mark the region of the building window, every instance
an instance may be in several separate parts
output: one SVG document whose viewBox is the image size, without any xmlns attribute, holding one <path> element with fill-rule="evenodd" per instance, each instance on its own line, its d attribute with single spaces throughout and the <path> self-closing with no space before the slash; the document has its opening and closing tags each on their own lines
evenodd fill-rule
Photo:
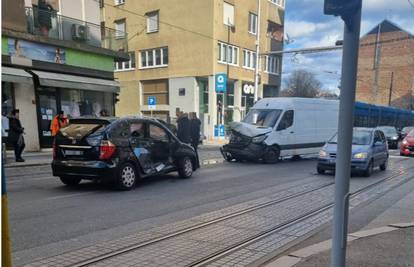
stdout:
<svg viewBox="0 0 414 267">
<path fill-rule="evenodd" d="M 143 98 L 143 102 L 146 106 L 148 102 L 148 98 L 151 96 L 156 98 L 156 101 L 157 105 L 168 105 L 169 103 L 169 97 L 168 80 L 153 80 L 149 81 L 142 81 Z"/>
<path fill-rule="evenodd" d="M 269 0 L 270 2 L 282 8 L 286 7 L 285 6 L 285 0 Z"/>
<path fill-rule="evenodd" d="M 258 19 L 257 15 L 253 13 L 249 13 L 249 19 L 248 24 L 249 22 L 248 28 L 248 32 L 255 35 L 257 34 L 257 25 Z"/>
<path fill-rule="evenodd" d="M 265 72 L 272 74 L 274 74 L 279 75 L 280 71 L 280 58 L 276 56 L 265 56 Z"/>
<path fill-rule="evenodd" d="M 125 3 L 125 0 L 115 0 L 115 5 L 121 5 Z"/>
<path fill-rule="evenodd" d="M 220 63 L 234 65 L 238 65 L 239 49 L 238 47 L 231 45 L 219 42 L 218 45 L 218 62 Z"/>
<path fill-rule="evenodd" d="M 234 6 L 228 3 L 224 2 L 223 5 L 223 20 L 224 24 L 230 26 L 234 26 Z"/>
<path fill-rule="evenodd" d="M 1 97 L 2 105 L 2 115 L 5 116 L 9 116 L 14 108 L 14 93 L 12 83 L 8 82 L 2 82 L 2 99 Z"/>
<path fill-rule="evenodd" d="M 234 83 L 228 83 L 227 86 L 227 93 L 226 91 L 227 97 L 226 101 L 227 107 L 232 108 L 234 107 Z"/>
<path fill-rule="evenodd" d="M 126 27 L 126 23 L 125 19 L 121 19 L 123 20 L 118 20 L 114 22 L 115 26 L 115 31 L 116 29 L 115 36 L 117 38 L 125 38 Z"/>
<path fill-rule="evenodd" d="M 243 63 L 243 67 L 249 69 L 255 69 L 256 65 L 256 53 L 252 51 L 244 49 L 243 52 L 243 59 L 244 57 Z"/>
<path fill-rule="evenodd" d="M 147 33 L 159 32 L 159 11 L 154 11 L 146 14 L 147 18 Z"/>
<path fill-rule="evenodd" d="M 147 68 L 164 67 L 168 66 L 168 47 L 163 47 L 165 48 L 160 48 L 145 50 L 141 51 L 140 54 L 141 59 L 140 60 L 141 64 L 140 68 L 142 69 Z"/>
<path fill-rule="evenodd" d="M 129 53 L 130 59 L 129 61 L 115 61 L 115 71 L 121 71 L 134 70 L 136 66 L 135 57 L 135 52 L 131 52 Z"/>
</svg>

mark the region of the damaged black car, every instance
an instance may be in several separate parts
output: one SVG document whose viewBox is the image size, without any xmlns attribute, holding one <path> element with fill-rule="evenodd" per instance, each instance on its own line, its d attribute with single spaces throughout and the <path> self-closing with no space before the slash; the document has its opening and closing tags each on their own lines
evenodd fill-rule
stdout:
<svg viewBox="0 0 414 267">
<path fill-rule="evenodd" d="M 162 123 L 155 119 L 147 117 L 128 117 L 124 118 L 86 118 L 72 119 L 69 125 L 61 129 L 55 139 L 53 147 L 53 158 L 52 165 L 53 175 L 59 177 L 62 182 L 67 185 L 78 185 L 82 179 L 91 180 L 96 180 L 112 184 L 120 190 L 129 190 L 133 188 L 138 180 L 145 177 L 177 171 L 180 177 L 185 178 L 191 177 L 194 171 L 200 167 L 196 153 L 192 147 L 179 141 L 175 135 Z"/>
</svg>

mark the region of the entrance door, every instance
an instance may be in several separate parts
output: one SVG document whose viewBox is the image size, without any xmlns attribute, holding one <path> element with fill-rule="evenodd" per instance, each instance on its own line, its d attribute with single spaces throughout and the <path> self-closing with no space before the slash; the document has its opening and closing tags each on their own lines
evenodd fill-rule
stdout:
<svg viewBox="0 0 414 267">
<path fill-rule="evenodd" d="M 40 120 L 39 126 L 40 146 L 43 148 L 51 147 L 53 142 L 53 137 L 52 139 L 50 127 L 53 118 L 57 113 L 57 98 L 55 89 L 49 89 L 39 88 L 38 91 L 38 104 L 39 122 Z"/>
</svg>

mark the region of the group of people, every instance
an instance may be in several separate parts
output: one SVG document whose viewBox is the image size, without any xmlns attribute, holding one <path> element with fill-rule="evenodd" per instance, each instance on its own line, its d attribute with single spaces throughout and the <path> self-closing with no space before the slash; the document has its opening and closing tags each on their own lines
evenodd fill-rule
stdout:
<svg viewBox="0 0 414 267">
<path fill-rule="evenodd" d="M 181 111 L 178 111 L 176 115 L 177 115 L 177 136 L 180 141 L 184 143 L 191 144 L 194 148 L 196 151 L 200 141 L 200 131 L 201 123 L 200 119 L 198 119 L 195 112 L 185 113 Z"/>
</svg>

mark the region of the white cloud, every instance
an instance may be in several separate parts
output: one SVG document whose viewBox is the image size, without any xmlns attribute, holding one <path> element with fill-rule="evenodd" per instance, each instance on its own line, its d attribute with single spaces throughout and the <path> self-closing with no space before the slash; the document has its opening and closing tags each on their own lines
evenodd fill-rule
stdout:
<svg viewBox="0 0 414 267">
<path fill-rule="evenodd" d="M 286 21 L 285 24 L 285 32 L 290 35 L 289 36 L 293 38 L 298 37 L 310 36 L 314 34 L 316 32 L 323 31 L 329 28 L 331 26 L 327 23 L 315 23 L 304 21 Z"/>
</svg>

